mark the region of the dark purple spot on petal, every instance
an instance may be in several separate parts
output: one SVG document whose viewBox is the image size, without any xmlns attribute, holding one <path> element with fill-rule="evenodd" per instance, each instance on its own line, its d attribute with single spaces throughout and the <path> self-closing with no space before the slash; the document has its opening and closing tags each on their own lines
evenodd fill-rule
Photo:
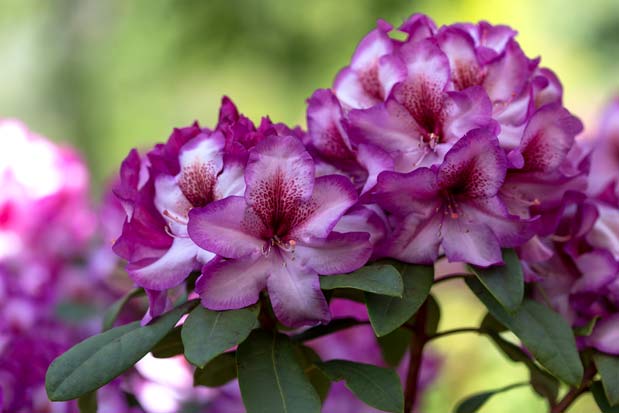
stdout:
<svg viewBox="0 0 619 413">
<path fill-rule="evenodd" d="M 195 207 L 201 207 L 205 206 L 213 200 L 213 191 L 216 179 L 215 170 L 213 166 L 209 163 L 196 163 L 182 169 L 179 184 L 181 190 L 189 202 Z"/>
<path fill-rule="evenodd" d="M 452 78 L 454 85 L 457 90 L 463 90 L 469 87 L 481 85 L 485 77 L 485 71 L 474 65 L 471 65 L 470 62 L 455 61 L 455 67 L 452 74 Z"/>
<path fill-rule="evenodd" d="M 374 64 L 367 70 L 359 73 L 359 79 L 362 86 L 366 93 L 370 96 L 380 101 L 384 100 L 383 90 L 379 79 L 378 72 L 378 65 Z"/>
</svg>

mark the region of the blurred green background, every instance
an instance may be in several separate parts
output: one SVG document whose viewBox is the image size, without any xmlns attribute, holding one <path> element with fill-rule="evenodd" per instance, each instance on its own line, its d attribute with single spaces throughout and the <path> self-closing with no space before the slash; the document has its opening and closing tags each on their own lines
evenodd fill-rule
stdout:
<svg viewBox="0 0 619 413">
<path fill-rule="evenodd" d="M 483 20 L 511 25 L 520 31 L 519 40 L 529 56 L 542 55 L 542 64 L 555 70 L 564 83 L 566 106 L 592 126 L 601 107 L 615 93 L 619 93 L 619 2 L 615 0 L 592 0 L 585 2 L 567 0 L 463 1 L 433 0 L 313 0 L 135 0 L 1 0 L 0 5 L 0 116 L 24 119 L 34 131 L 79 147 L 92 169 L 95 194 L 132 146 L 145 147 L 166 139 L 173 126 L 185 126 L 197 118 L 205 126 L 214 124 L 222 94 L 230 95 L 242 111 L 255 120 L 268 113 L 273 120 L 304 124 L 305 99 L 318 87 L 328 87 L 338 69 L 347 64 L 358 40 L 373 28 L 376 18 L 384 18 L 397 25 L 413 12 L 426 12 L 440 24 Z M 431 346 L 446 354 L 442 377 L 427 395 L 423 413 L 450 412 L 457 400 L 465 395 L 526 379 L 526 370 L 502 359 L 491 344 L 481 336 L 461 335 L 441 339 Z M 439 288 L 439 299 L 444 307 L 443 329 L 477 324 L 483 313 L 463 285 L 456 284 Z M 524 388 L 496 397 L 481 410 L 485 413 L 545 412 L 543 401 Z M 571 413 L 589 413 L 597 411 L 586 396 L 573 406 Z"/>
</svg>

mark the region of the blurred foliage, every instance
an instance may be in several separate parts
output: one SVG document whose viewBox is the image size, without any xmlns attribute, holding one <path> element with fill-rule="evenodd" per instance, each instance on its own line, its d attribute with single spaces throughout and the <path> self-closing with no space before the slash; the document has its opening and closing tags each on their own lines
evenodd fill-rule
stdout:
<svg viewBox="0 0 619 413">
<path fill-rule="evenodd" d="M 486 1 L 482 0 L 318 0 L 310 1 L 296 0 L 53 0 L 1 0 L 0 7 L 1 117 L 21 117 L 35 131 L 79 147 L 92 168 L 94 183 L 100 184 L 113 172 L 131 147 L 147 147 L 166 138 L 173 127 L 186 125 L 196 119 L 209 126 L 215 121 L 221 96 L 227 93 L 253 120 L 268 113 L 274 120 L 304 124 L 305 99 L 318 87 L 328 87 L 339 68 L 347 64 L 357 42 L 381 17 L 397 25 L 413 12 L 426 12 L 440 24 L 466 20 L 509 24 L 520 31 L 519 39 L 529 56 L 543 55 L 542 64 L 556 71 L 564 83 L 567 106 L 592 126 L 601 107 L 619 88 L 619 4 L 618 0 L 593 0 L 586 2 L 559 0 Z M 459 398 L 477 391 L 498 387 L 526 378 L 526 370 L 507 361 L 482 337 L 463 335 L 439 340 L 433 347 L 447 354 L 443 376 L 426 398 L 426 413 L 449 412 Z M 475 325 L 483 313 L 457 285 L 443 287 L 439 298 L 447 316 L 440 328 Z M 544 411 L 543 401 L 526 389 L 519 389 L 491 400 L 482 412 L 518 413 Z M 595 410 L 585 397 L 571 409 L 571 413 L 587 413 Z M 93 191 L 102 192 L 96 184 Z"/>
</svg>

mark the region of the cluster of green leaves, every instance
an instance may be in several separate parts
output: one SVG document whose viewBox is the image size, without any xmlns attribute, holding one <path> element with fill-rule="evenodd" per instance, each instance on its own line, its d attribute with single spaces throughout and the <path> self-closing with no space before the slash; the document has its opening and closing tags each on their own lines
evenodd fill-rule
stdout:
<svg viewBox="0 0 619 413">
<path fill-rule="evenodd" d="M 182 354 L 195 367 L 194 384 L 216 388 L 238 377 L 243 400 L 249 413 L 268 412 L 319 412 L 332 382 L 343 380 L 351 391 L 370 406 L 389 412 L 402 412 L 404 408 L 403 392 L 399 378 L 393 369 L 342 360 L 323 360 L 310 348 L 304 345 L 305 341 L 360 324 L 359 320 L 351 318 L 337 319 L 325 326 L 318 326 L 294 335 L 285 333 L 275 322 L 267 299 L 250 308 L 226 311 L 212 311 L 200 306 L 196 300 L 184 302 L 146 326 L 141 326 L 139 321 L 117 327 L 113 326 L 122 309 L 133 298 L 144 294 L 138 289 L 129 293 L 112 306 L 104 317 L 103 332 L 80 343 L 56 359 L 48 370 L 46 381 L 48 396 L 55 401 L 78 399 L 83 412 L 96 412 L 96 390 L 131 368 L 137 361 L 150 352 L 156 357 L 165 358 Z M 366 300 L 372 323 L 377 335 L 385 337 L 384 349 L 388 349 L 390 334 L 410 318 L 426 300 L 433 280 L 432 268 L 383 264 L 373 264 L 353 273 L 323 278 L 323 288 L 327 294 L 350 296 L 361 294 L 356 299 Z M 183 324 L 177 325 L 182 316 L 189 313 Z M 271 322 L 259 322 L 267 317 Z"/>
<path fill-rule="evenodd" d="M 475 413 L 494 395 L 527 385 L 547 400 L 552 412 L 560 412 L 561 401 L 557 401 L 561 383 L 571 386 L 569 397 L 591 390 L 603 412 L 617 412 L 619 407 L 619 359 L 599 354 L 582 358 L 577 349 L 574 332 L 563 318 L 546 305 L 526 298 L 522 269 L 514 251 L 504 250 L 504 266 L 485 268 L 471 267 L 471 274 L 463 275 L 466 284 L 489 311 L 479 327 L 437 332 L 440 316 L 440 307 L 430 292 L 435 279 L 432 267 L 406 264 L 390 260 L 373 263 L 352 273 L 321 278 L 321 286 L 328 298 L 337 297 L 364 302 L 387 368 L 344 360 L 323 360 L 304 342 L 363 323 L 355 318 L 342 318 L 299 332 L 290 332 L 276 323 L 267 296 L 256 305 L 241 310 L 211 311 L 199 305 L 197 300 L 186 301 L 144 327 L 136 322 L 112 328 L 118 315 L 130 299 L 142 294 L 141 290 L 132 291 L 111 307 L 105 318 L 103 332 L 80 343 L 55 360 L 48 370 L 46 385 L 51 400 L 81 399 L 79 405 L 83 412 L 96 412 L 96 390 L 129 369 L 148 352 L 161 359 L 182 354 L 195 367 L 194 384 L 216 388 L 238 377 L 241 394 L 248 413 L 319 413 L 332 382 L 343 380 L 350 391 L 368 405 L 386 412 L 402 413 L 413 407 L 409 389 L 405 392 L 393 367 L 398 366 L 412 342 L 421 353 L 426 342 L 455 332 L 474 331 L 487 336 L 508 359 L 525 365 L 530 373 L 530 381 L 476 394 L 461 402 L 454 410 L 458 413 Z M 522 343 L 522 347 L 503 337 L 510 330 Z M 182 316 L 189 313 L 183 325 L 177 325 Z M 601 380 L 594 381 L 597 370 Z"/>
</svg>

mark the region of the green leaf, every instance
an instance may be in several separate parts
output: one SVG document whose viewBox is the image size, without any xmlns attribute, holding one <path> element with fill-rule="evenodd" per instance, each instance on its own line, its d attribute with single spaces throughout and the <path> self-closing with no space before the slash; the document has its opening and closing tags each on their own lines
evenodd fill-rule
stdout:
<svg viewBox="0 0 619 413">
<path fill-rule="evenodd" d="M 321 362 L 319 355 L 314 350 L 309 347 L 301 345 L 297 345 L 295 348 L 295 354 L 301 366 L 320 398 L 321 402 L 324 402 L 328 394 L 331 385 L 331 381 L 326 376 L 316 365 Z"/>
<path fill-rule="evenodd" d="M 619 413 L 619 406 L 612 406 L 607 399 L 602 383 L 596 380 L 591 387 L 591 391 L 593 395 L 594 399 L 596 403 L 600 409 L 601 413 Z"/>
<path fill-rule="evenodd" d="M 132 298 L 140 296 L 145 294 L 145 290 L 141 288 L 137 288 L 129 292 L 122 297 L 113 304 L 106 312 L 104 316 L 103 321 L 102 331 L 106 331 L 112 328 L 120 313 L 124 307 Z"/>
<path fill-rule="evenodd" d="M 469 266 L 483 285 L 502 306 L 510 312 L 514 311 L 519 307 L 523 300 L 524 292 L 524 278 L 521 266 L 516 252 L 512 249 L 504 249 L 502 253 L 504 265 L 497 266 L 493 266 L 485 268 L 473 266 Z"/>
<path fill-rule="evenodd" d="M 596 353 L 593 357 L 594 362 L 597 369 L 600 374 L 604 390 L 608 401 L 611 406 L 619 405 L 619 357 L 600 353 Z"/>
<path fill-rule="evenodd" d="M 159 342 L 154 346 L 151 350 L 152 355 L 156 358 L 168 358 L 176 356 L 184 353 L 184 349 L 183 344 L 181 338 L 181 326 L 177 326 L 172 330 Z"/>
<path fill-rule="evenodd" d="M 402 413 L 404 409 L 404 399 L 400 379 L 393 369 L 379 367 L 372 365 L 359 363 L 343 360 L 331 360 L 318 366 L 326 375 L 330 380 L 335 381 L 345 380 L 347 388 L 354 393 L 357 397 L 368 405 L 384 411 L 396 413 Z"/>
<path fill-rule="evenodd" d="M 291 337 L 291 340 L 295 342 L 302 342 L 310 340 L 340 331 L 355 326 L 360 325 L 360 321 L 358 319 L 351 317 L 346 317 L 344 318 L 337 318 L 325 325 L 319 325 L 308 329 L 298 334 Z"/>
<path fill-rule="evenodd" d="M 47 371 L 46 380 L 46 388 L 48 396 L 52 401 L 62 401 L 74 399 L 99 388 L 121 374 L 148 353 L 152 347 L 164 337 L 175 325 L 182 316 L 198 302 L 193 301 L 184 304 L 163 315 L 145 327 L 141 327 L 138 321 L 112 329 L 87 339 L 78 344 L 54 360 Z"/>
<path fill-rule="evenodd" d="M 187 360 L 196 366 L 202 368 L 211 360 L 220 354 L 244 341 L 257 324 L 257 316 L 256 312 L 246 308 L 237 310 L 221 311 L 212 311 L 198 305 L 190 314 L 183 326 L 181 334 Z"/>
<path fill-rule="evenodd" d="M 365 304 L 365 294 L 362 290 L 351 289 L 345 288 L 347 289 L 341 289 L 329 290 L 325 291 L 325 296 L 331 298 L 341 298 L 360 303 Z"/>
<path fill-rule="evenodd" d="M 239 383 L 243 401 L 248 413 L 319 413 L 321 409 L 321 403 L 318 395 L 296 359 L 293 345 L 287 336 L 280 334 L 275 334 L 262 330 L 255 330 L 249 336 L 237 349 L 237 366 Z"/>
<path fill-rule="evenodd" d="M 460 402 L 454 410 L 455 413 L 474 413 L 478 412 L 481 407 L 493 396 L 510 390 L 519 387 L 526 385 L 528 383 L 517 383 L 494 390 L 479 393 L 475 394 Z"/>
<path fill-rule="evenodd" d="M 427 309 L 425 325 L 425 334 L 428 336 L 432 336 L 437 332 L 440 321 L 441 315 L 441 310 L 437 300 L 430 294 L 427 300 Z"/>
<path fill-rule="evenodd" d="M 393 331 L 402 325 L 416 313 L 427 298 L 434 279 L 433 267 L 429 266 L 411 265 L 403 263 L 399 263 L 395 266 L 400 271 L 404 285 L 404 289 L 402 298 L 384 296 L 370 293 L 366 293 L 366 303 L 371 324 L 375 332 L 378 337 L 383 336 Z"/>
<path fill-rule="evenodd" d="M 391 367 L 397 367 L 408 349 L 412 338 L 412 332 L 405 328 L 399 328 L 388 334 L 377 338 L 384 361 Z"/>
<path fill-rule="evenodd" d="M 558 395 L 559 383 L 556 378 L 540 368 L 521 348 L 510 342 L 502 338 L 499 334 L 494 331 L 489 329 L 486 334 L 508 358 L 516 362 L 521 362 L 525 364 L 529 370 L 530 382 L 536 393 L 554 403 Z M 494 319 L 490 315 L 490 319 Z M 487 316 L 484 320 L 488 319 Z"/>
<path fill-rule="evenodd" d="M 469 277 L 466 282 L 469 287 L 477 296 L 497 320 L 515 333 L 526 347 L 542 365 L 558 378 L 573 386 L 580 384 L 583 374 L 583 367 L 577 350 L 573 332 L 563 317 L 547 307 L 537 302 L 530 300 L 525 300 L 517 311 L 512 314 L 508 313 L 481 284 L 477 279 Z"/>
<path fill-rule="evenodd" d="M 507 357 L 513 361 L 518 362 L 522 362 L 526 364 L 533 363 L 533 360 L 519 347 L 511 342 L 504 339 L 498 334 L 491 331 L 485 333 L 496 345 Z"/>
<path fill-rule="evenodd" d="M 484 331 L 491 331 L 496 333 L 500 333 L 505 331 L 508 329 L 493 317 L 490 313 L 487 313 L 481 323 L 480 328 Z"/>
<path fill-rule="evenodd" d="M 320 280 L 321 289 L 330 290 L 338 288 L 350 288 L 383 295 L 401 297 L 403 292 L 403 283 L 399 272 L 392 265 L 384 264 L 373 264 L 359 269 L 349 274 L 322 276 Z"/>
<path fill-rule="evenodd" d="M 199 368 L 195 370 L 194 377 L 194 386 L 199 385 L 210 387 L 218 387 L 223 385 L 236 378 L 237 377 L 236 356 L 235 351 L 221 354 L 213 359 L 202 369 Z"/>
<path fill-rule="evenodd" d="M 580 327 L 574 328 L 574 331 L 575 335 L 580 336 L 589 336 L 591 335 L 596 324 L 600 317 L 596 316 L 590 320 L 586 325 Z"/>
<path fill-rule="evenodd" d="M 81 413 L 97 413 L 98 407 L 97 396 L 97 392 L 93 391 L 86 394 L 80 397 L 77 402 L 79 411 Z"/>
<path fill-rule="evenodd" d="M 530 384 L 536 393 L 548 400 L 552 406 L 556 401 L 558 396 L 560 385 L 559 381 L 553 376 L 533 364 L 529 369 Z"/>
</svg>

